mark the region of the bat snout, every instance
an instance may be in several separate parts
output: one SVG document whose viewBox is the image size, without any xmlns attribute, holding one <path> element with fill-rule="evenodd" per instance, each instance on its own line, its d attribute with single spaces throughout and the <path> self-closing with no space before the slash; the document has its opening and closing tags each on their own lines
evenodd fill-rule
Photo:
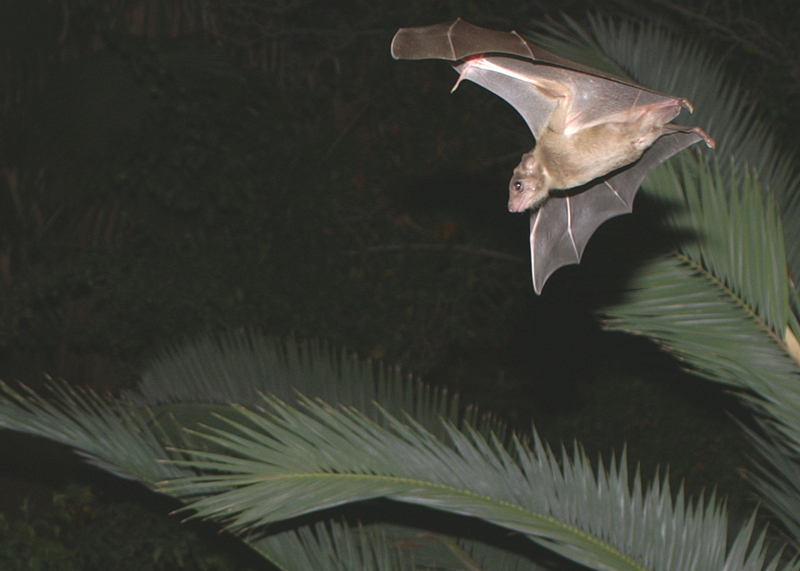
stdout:
<svg viewBox="0 0 800 571">
<path fill-rule="evenodd" d="M 541 191 L 534 189 L 525 188 L 519 180 L 512 180 L 510 187 L 510 194 L 508 204 L 508 208 L 509 212 L 525 212 L 526 210 L 538 208 L 544 201 L 547 197 L 547 191 Z M 521 191 L 516 190 L 517 184 L 523 187 Z"/>
<path fill-rule="evenodd" d="M 508 206 L 509 212 L 523 212 L 527 210 L 527 206 L 523 202 L 518 200 L 519 201 L 510 200 Z"/>
</svg>

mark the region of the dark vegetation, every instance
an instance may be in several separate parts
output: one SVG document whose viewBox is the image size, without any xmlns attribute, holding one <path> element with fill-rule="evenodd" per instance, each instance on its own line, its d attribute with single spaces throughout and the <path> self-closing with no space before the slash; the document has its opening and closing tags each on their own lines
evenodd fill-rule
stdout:
<svg viewBox="0 0 800 571">
<path fill-rule="evenodd" d="M 200 333 L 256 326 L 270 334 L 322 339 L 421 374 L 428 382 L 445 384 L 523 428 L 532 422 L 552 444 L 577 438 L 594 454 L 628 446 L 628 456 L 652 475 L 656 462 L 668 463 L 674 481 L 685 480 L 691 493 L 715 483 L 736 509 L 750 507 L 745 480 L 746 441 L 728 414 L 743 416 L 732 398 L 685 372 L 647 342 L 601 333 L 590 312 L 598 298 L 614 293 L 614 281 L 596 270 L 636 249 L 657 206 L 640 197 L 636 216 L 614 220 L 595 237 L 583 266 L 558 272 L 538 299 L 529 284 L 526 217 L 507 214 L 504 197 L 508 173 L 532 141 L 520 119 L 502 102 L 471 84 L 448 96 L 455 77 L 442 63 L 393 63 L 387 50 L 395 28 L 461 17 L 480 25 L 524 30 L 563 10 L 580 21 L 589 7 L 608 14 L 655 18 L 692 36 L 704 36 L 744 81 L 744 87 L 775 122 L 788 147 L 800 124 L 797 12 L 790 0 L 767 5 L 726 2 L 713 13 L 698 14 L 676 2 L 502 2 L 346 2 L 213 0 L 206 3 L 163 0 L 1 0 L 0 27 L 0 378 L 40 386 L 45 374 L 113 392 L 131 386 L 150 358 L 169 344 Z M 235 552 L 220 542 L 210 555 L 205 529 L 183 528 L 165 515 L 171 508 L 138 489 L 113 483 L 61 450 L 3 433 L 0 467 L 0 556 L 47 553 L 48 569 L 143 568 L 233 569 Z M 111 536 L 128 538 L 124 546 L 109 544 Z"/>
</svg>

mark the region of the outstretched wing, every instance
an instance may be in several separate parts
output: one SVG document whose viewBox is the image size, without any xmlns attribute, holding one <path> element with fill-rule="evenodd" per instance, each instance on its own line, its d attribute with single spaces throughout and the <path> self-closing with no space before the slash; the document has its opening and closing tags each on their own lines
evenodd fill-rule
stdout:
<svg viewBox="0 0 800 571">
<path fill-rule="evenodd" d="M 391 48 L 394 59 L 440 59 L 460 62 L 453 67 L 460 73 L 459 83 L 465 79 L 473 81 L 507 101 L 519 112 L 538 141 L 543 130 L 549 126 L 559 131 L 567 127 L 575 131 L 596 125 L 615 121 L 617 116 L 627 114 L 633 107 L 645 107 L 662 102 L 684 102 L 678 98 L 662 94 L 561 57 L 525 40 L 516 32 L 503 32 L 481 28 L 458 19 L 452 22 L 417 28 L 401 28 L 394 37 Z M 559 125 L 550 124 L 553 113 L 560 104 L 565 112 Z"/>
<path fill-rule="evenodd" d="M 396 59 L 418 60 L 423 59 L 440 59 L 454 61 L 465 59 L 475 55 L 494 54 L 508 54 L 565 68 L 632 85 L 625 80 L 590 67 L 569 60 L 525 40 L 516 31 L 506 32 L 482 28 L 468 23 L 459 18 L 454 21 L 421 27 L 401 28 L 394 36 L 391 47 L 391 54 Z"/>
<path fill-rule="evenodd" d="M 533 285 L 535 292 L 539 294 L 550 275 L 562 266 L 579 263 L 589 239 L 601 224 L 612 217 L 631 212 L 634 199 L 639 187 L 649 172 L 678 152 L 704 139 L 701 131 L 687 128 L 687 130 L 668 133 L 660 138 L 633 164 L 590 183 L 580 192 L 562 197 L 553 196 L 537 211 L 531 213 L 531 226 L 530 241 Z"/>
</svg>

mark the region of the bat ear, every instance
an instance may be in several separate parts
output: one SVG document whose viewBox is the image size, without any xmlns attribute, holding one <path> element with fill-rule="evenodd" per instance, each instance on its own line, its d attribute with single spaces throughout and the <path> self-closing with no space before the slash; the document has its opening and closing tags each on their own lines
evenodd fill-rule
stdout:
<svg viewBox="0 0 800 571">
<path fill-rule="evenodd" d="M 533 152 L 523 155 L 522 159 L 517 169 L 524 171 L 522 172 L 530 173 L 535 171 L 538 167 L 538 161 Z"/>
</svg>

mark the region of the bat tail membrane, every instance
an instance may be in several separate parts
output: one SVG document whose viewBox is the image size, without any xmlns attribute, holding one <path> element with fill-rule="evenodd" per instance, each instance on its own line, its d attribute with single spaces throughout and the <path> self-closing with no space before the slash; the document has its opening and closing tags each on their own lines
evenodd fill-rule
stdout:
<svg viewBox="0 0 800 571">
<path fill-rule="evenodd" d="M 538 211 L 532 212 L 530 240 L 533 284 L 534 290 L 539 295 L 549 276 L 562 266 L 579 263 L 588 241 L 601 224 L 612 217 L 631 212 L 634 198 L 641 184 L 648 173 L 678 152 L 701 140 L 711 140 L 702 130 L 673 126 L 667 126 L 676 130 L 661 137 L 645 151 L 638 161 L 595 183 L 591 183 L 579 193 L 561 197 L 551 197 Z"/>
</svg>

